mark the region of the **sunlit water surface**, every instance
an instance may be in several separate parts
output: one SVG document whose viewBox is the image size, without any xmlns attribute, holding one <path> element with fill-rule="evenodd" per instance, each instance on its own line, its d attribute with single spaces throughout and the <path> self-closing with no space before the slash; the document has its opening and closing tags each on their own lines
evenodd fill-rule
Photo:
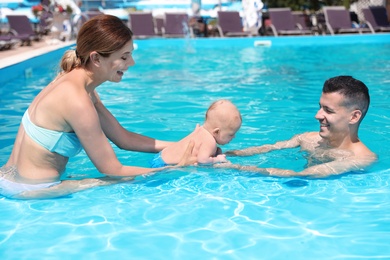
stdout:
<svg viewBox="0 0 390 260">
<path fill-rule="evenodd" d="M 233 170 L 191 167 L 163 172 L 127 183 L 95 188 L 58 199 L 21 201 L 0 197 L 0 255 L 2 259 L 104 259 L 116 257 L 123 259 L 371 259 L 390 259 L 390 170 L 389 142 L 390 130 L 389 108 L 390 92 L 390 43 L 358 44 L 326 44 L 309 46 L 291 43 L 287 46 L 254 47 L 252 39 L 232 40 L 222 44 L 217 40 L 200 41 L 188 40 L 139 41 L 133 55 L 137 65 L 127 70 L 121 83 L 106 83 L 98 88 L 102 100 L 123 126 L 132 131 L 165 140 L 178 140 L 188 134 L 198 123 L 202 125 L 206 109 L 214 100 L 224 98 L 232 100 L 243 114 L 243 124 L 236 138 L 222 150 L 243 148 L 287 139 L 298 133 L 320 130 L 318 122 L 314 119 L 323 82 L 328 78 L 338 75 L 351 75 L 365 82 L 371 91 L 371 106 L 360 128 L 360 139 L 379 156 L 379 161 L 365 173 L 353 173 L 325 179 L 265 177 L 261 175 Z M 55 69 L 62 52 L 52 54 L 51 60 L 34 69 L 31 77 L 20 76 L 2 85 L 0 89 L 0 166 L 5 163 L 10 152 L 22 115 L 33 98 L 54 77 Z M 228 158 L 235 163 L 288 168 L 299 171 L 306 165 L 305 157 L 297 148 L 242 158 Z M 101 177 L 84 152 L 71 160 L 62 179 Z M 123 164 L 146 166 L 153 155 L 119 150 L 113 147 Z"/>
</svg>

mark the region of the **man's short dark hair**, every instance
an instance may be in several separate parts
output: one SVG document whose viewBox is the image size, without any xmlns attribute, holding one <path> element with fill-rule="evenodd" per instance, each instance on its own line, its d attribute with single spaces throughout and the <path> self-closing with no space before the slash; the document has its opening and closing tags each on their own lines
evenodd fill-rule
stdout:
<svg viewBox="0 0 390 260">
<path fill-rule="evenodd" d="M 351 108 L 360 110 L 362 113 L 361 121 L 367 113 L 370 102 L 369 90 L 365 84 L 359 80 L 356 79 L 351 76 L 338 76 L 329 79 L 325 81 L 323 88 L 323 93 L 334 93 L 336 92 L 342 94 L 346 98 L 343 105 Z"/>
</svg>

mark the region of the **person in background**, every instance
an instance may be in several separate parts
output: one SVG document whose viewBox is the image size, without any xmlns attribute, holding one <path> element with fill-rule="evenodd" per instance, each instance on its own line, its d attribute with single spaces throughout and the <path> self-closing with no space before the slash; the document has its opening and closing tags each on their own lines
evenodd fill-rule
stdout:
<svg viewBox="0 0 390 260">
<path fill-rule="evenodd" d="M 191 6 L 192 16 L 199 17 L 201 14 L 201 0 L 191 0 Z"/>
<path fill-rule="evenodd" d="M 46 198 L 62 196 L 99 185 L 106 185 L 123 181 L 138 175 L 149 174 L 163 169 L 155 169 L 123 165 L 118 159 L 108 140 L 121 149 L 132 151 L 149 152 L 158 152 L 168 146 L 170 142 L 158 140 L 128 131 L 121 125 L 105 106 L 97 93 L 96 88 L 106 81 L 120 82 L 130 66 L 135 64 L 132 55 L 133 49 L 132 32 L 119 18 L 109 15 L 100 15 L 86 22 L 82 27 L 78 35 L 75 50 L 68 50 L 63 56 L 61 62 L 61 71 L 58 76 L 35 97 L 23 116 L 10 157 L 7 162 L 0 170 L 0 194 L 11 198 Z M 99 172 L 109 177 L 100 179 L 68 180 L 61 181 L 61 176 L 64 171 L 70 157 L 77 155 L 83 148 Z M 191 160 L 191 155 L 187 153 L 185 159 Z"/>
<path fill-rule="evenodd" d="M 348 172 L 361 170 L 367 167 L 376 161 L 377 157 L 372 151 L 362 143 L 358 136 L 359 127 L 368 110 L 370 102 L 369 90 L 364 83 L 350 76 L 336 76 L 325 81 L 319 103 L 319 109 L 315 117 L 319 121 L 320 127 L 319 132 L 309 132 L 296 135 L 289 140 L 239 150 L 229 151 L 225 154 L 235 156 L 248 156 L 256 154 L 265 153 L 276 150 L 299 147 L 308 153 L 308 165 L 303 171 L 297 172 L 289 169 L 267 168 L 261 168 L 254 166 L 245 166 L 230 164 L 217 165 L 218 166 L 250 171 L 259 172 L 267 175 L 280 176 L 309 176 L 322 177 L 340 174 Z"/>
<path fill-rule="evenodd" d="M 195 147 L 198 147 L 197 152 L 197 164 L 202 165 L 228 162 L 227 161 L 225 155 L 220 153 L 221 152 L 217 144 L 224 145 L 230 142 L 234 138 L 242 123 L 241 115 L 235 105 L 228 100 L 217 100 L 211 104 L 206 113 L 204 125 L 198 127 L 189 135 L 177 142 L 171 144 L 157 154 L 151 162 L 151 167 L 162 167 L 179 163 L 185 152 L 190 140 L 193 140 Z"/>
<path fill-rule="evenodd" d="M 264 6 L 263 2 L 260 0 L 242 0 L 243 14 L 243 19 L 244 31 L 246 31 L 250 32 L 254 35 L 258 35 L 259 33 L 259 29 L 261 28 L 262 24 L 262 9 Z"/>
</svg>

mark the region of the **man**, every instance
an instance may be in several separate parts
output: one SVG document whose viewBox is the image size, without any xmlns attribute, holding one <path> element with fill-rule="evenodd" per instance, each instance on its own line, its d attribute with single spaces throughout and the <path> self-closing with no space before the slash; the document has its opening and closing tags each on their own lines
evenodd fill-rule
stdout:
<svg viewBox="0 0 390 260">
<path fill-rule="evenodd" d="M 227 155 L 247 156 L 282 149 L 300 147 L 302 151 L 306 151 L 309 155 L 307 168 L 300 172 L 296 172 L 292 170 L 272 168 L 260 168 L 253 166 L 243 166 L 231 164 L 221 164 L 216 167 L 225 167 L 258 172 L 270 175 L 279 176 L 311 176 L 322 177 L 339 174 L 351 171 L 363 169 L 371 164 L 377 159 L 376 155 L 359 140 L 358 135 L 358 131 L 360 124 L 367 112 L 369 106 L 370 100 L 368 89 L 364 83 L 349 76 L 338 76 L 327 80 L 324 84 L 321 97 L 319 103 L 320 107 L 315 117 L 320 123 L 320 132 L 310 132 L 297 135 L 286 141 L 278 142 L 272 145 L 264 145 L 241 150 L 227 151 Z"/>
</svg>

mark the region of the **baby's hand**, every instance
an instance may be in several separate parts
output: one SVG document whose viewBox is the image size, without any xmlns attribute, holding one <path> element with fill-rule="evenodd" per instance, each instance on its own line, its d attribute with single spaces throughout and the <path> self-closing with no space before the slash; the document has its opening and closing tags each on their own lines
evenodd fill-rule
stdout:
<svg viewBox="0 0 390 260">
<path fill-rule="evenodd" d="M 214 160 L 218 163 L 224 163 L 228 162 L 226 158 L 226 155 L 224 154 L 220 154 L 216 156 L 216 160 Z"/>
</svg>

